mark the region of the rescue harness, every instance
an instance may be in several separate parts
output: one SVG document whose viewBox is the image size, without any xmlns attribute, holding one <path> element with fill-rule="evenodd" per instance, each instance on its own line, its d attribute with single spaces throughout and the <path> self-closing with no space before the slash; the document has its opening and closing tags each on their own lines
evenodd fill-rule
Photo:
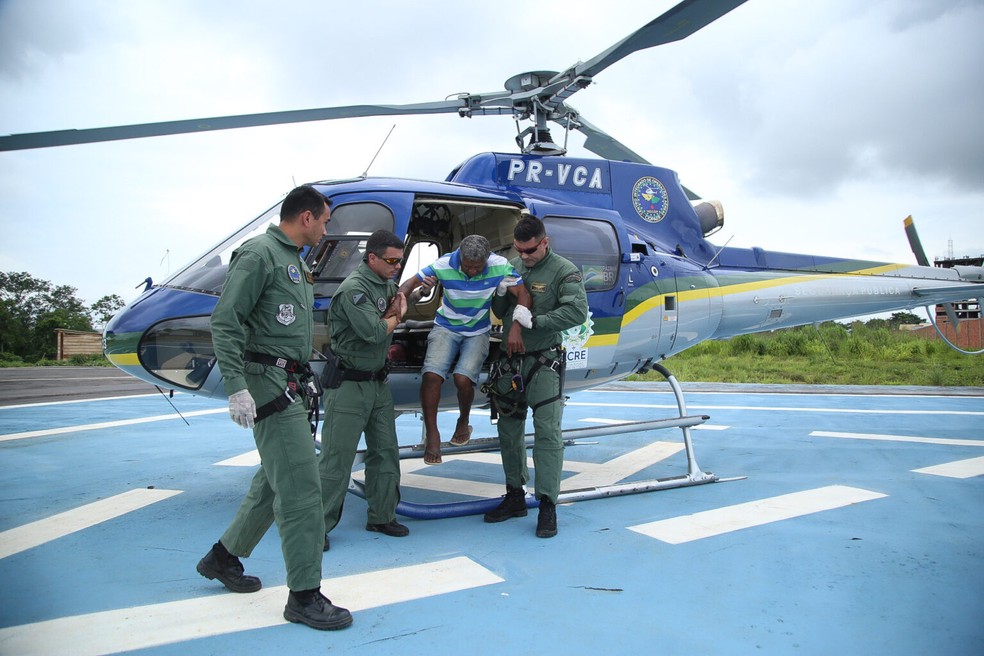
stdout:
<svg viewBox="0 0 984 656">
<path fill-rule="evenodd" d="M 526 394 L 526 387 L 543 368 L 549 369 L 559 376 L 558 393 L 532 406 L 533 412 L 543 406 L 562 399 L 566 366 L 566 352 L 562 346 L 558 345 L 547 349 L 514 354 L 498 360 L 491 366 L 488 379 L 481 389 L 487 394 L 491 404 L 491 420 L 496 421 L 499 414 L 509 417 L 525 418 L 529 407 Z M 523 364 L 527 358 L 532 358 L 534 362 L 525 378 L 522 374 Z"/>
<path fill-rule="evenodd" d="M 284 410 L 300 397 L 309 398 L 308 420 L 311 426 L 312 436 L 316 436 L 318 424 L 320 420 L 320 399 L 323 393 L 320 381 L 308 363 L 302 363 L 295 360 L 249 351 L 245 351 L 244 362 L 253 362 L 282 369 L 287 373 L 287 386 L 282 394 L 265 404 L 257 408 L 256 423 L 276 413 Z"/>
</svg>

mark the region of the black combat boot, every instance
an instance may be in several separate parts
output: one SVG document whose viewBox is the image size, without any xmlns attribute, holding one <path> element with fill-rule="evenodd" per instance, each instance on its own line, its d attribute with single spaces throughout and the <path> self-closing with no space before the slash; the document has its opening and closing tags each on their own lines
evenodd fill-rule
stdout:
<svg viewBox="0 0 984 656">
<path fill-rule="evenodd" d="M 393 519 L 386 523 L 375 524 L 367 523 L 366 526 L 366 530 L 372 532 L 379 532 L 391 537 L 404 537 L 409 535 L 409 528 Z"/>
<path fill-rule="evenodd" d="M 212 548 L 198 563 L 196 569 L 204 577 L 211 580 L 217 579 L 233 592 L 242 593 L 248 593 L 255 592 L 261 589 L 261 581 L 256 577 L 244 574 L 244 568 L 238 557 L 229 553 L 221 542 L 217 542 Z"/>
<path fill-rule="evenodd" d="M 556 511 L 554 502 L 548 496 L 541 496 L 540 501 L 538 518 L 536 532 L 536 536 L 542 538 L 549 538 L 555 536 L 557 532 Z"/>
<path fill-rule="evenodd" d="M 484 514 L 484 521 L 488 523 L 498 523 L 514 517 L 525 517 L 527 514 L 526 495 L 522 488 L 515 488 L 507 485 L 507 492 L 499 506 Z"/>
<path fill-rule="evenodd" d="M 320 589 L 303 591 L 290 591 L 283 615 L 286 620 L 296 623 L 302 623 L 319 630 L 336 630 L 346 628 L 352 624 L 353 618 L 347 609 L 335 606 L 321 593 Z"/>
</svg>

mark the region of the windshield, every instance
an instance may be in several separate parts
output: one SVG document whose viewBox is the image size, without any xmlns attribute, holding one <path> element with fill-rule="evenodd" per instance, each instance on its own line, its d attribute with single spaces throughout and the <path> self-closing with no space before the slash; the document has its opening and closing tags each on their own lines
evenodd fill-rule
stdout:
<svg viewBox="0 0 984 656">
<path fill-rule="evenodd" d="M 316 248 L 305 248 L 300 255 L 309 264 L 315 279 L 315 296 L 330 296 L 339 283 L 362 262 L 367 237 L 377 229 L 394 230 L 394 216 L 385 205 L 373 202 L 360 202 L 343 205 L 332 209 L 331 219 L 327 225 L 327 235 Z M 233 252 L 246 241 L 267 231 L 268 226 L 279 224 L 280 203 L 273 207 L 164 282 L 166 286 L 219 295 L 222 289 Z"/>
</svg>

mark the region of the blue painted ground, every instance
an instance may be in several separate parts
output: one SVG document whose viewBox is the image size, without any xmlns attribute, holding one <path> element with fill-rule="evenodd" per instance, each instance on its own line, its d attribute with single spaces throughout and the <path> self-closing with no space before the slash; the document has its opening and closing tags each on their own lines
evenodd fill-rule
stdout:
<svg viewBox="0 0 984 656">
<path fill-rule="evenodd" d="M 726 393 L 687 391 L 690 412 L 711 415 L 707 430 L 693 431 L 700 466 L 722 477 L 748 476 L 744 480 L 571 504 L 558 508 L 560 534 L 552 540 L 534 538 L 535 510 L 526 518 L 488 526 L 478 516 L 439 520 L 404 520 L 413 533 L 403 540 L 365 532 L 365 502 L 351 494 L 325 560 L 325 592 L 341 606 L 353 592 L 333 585 L 333 578 L 465 557 L 503 582 L 360 610 L 351 629 L 324 633 L 285 623 L 167 644 L 166 636 L 136 654 L 284 653 L 441 654 L 601 653 L 800 654 L 984 654 L 984 398 L 977 396 L 764 393 L 736 386 Z M 13 631 L 45 621 L 134 607 L 137 615 L 167 602 L 234 596 L 196 574 L 194 565 L 226 527 L 255 469 L 215 464 L 253 450 L 250 433 L 235 426 L 215 401 L 180 395 L 173 402 L 182 413 L 216 409 L 216 414 L 116 426 L 5 440 L 11 434 L 174 414 L 160 396 L 0 409 L 0 551 L 22 526 L 117 495 L 151 487 L 182 492 L 173 497 L 0 558 L 0 654 L 11 653 Z M 673 545 L 628 529 L 633 526 L 835 485 L 881 493 L 885 497 Z M 565 425 L 573 429 L 605 421 L 654 419 L 671 415 L 676 405 L 666 385 L 637 384 L 575 394 L 565 413 Z M 601 465 L 658 441 L 679 442 L 679 429 L 598 438 L 567 449 L 568 461 Z M 412 475 L 501 485 L 501 470 L 494 462 L 446 459 L 444 466 L 414 469 Z M 269 588 L 286 584 L 278 536 L 272 530 L 245 564 Z M 623 481 L 684 474 L 682 453 L 625 475 Z M 432 489 L 405 488 L 403 498 L 424 503 L 468 498 Z M 967 460 L 964 479 L 912 471 Z M 403 444 L 419 442 L 420 421 L 408 415 L 397 420 Z M 475 438 L 495 434 L 486 417 L 474 416 Z M 83 623 L 70 638 L 83 646 L 97 626 Z M 441 428 L 449 437 L 456 415 L 441 413 Z M 815 435 L 817 431 L 859 434 L 852 438 Z M 209 617 L 186 618 L 207 627 Z"/>
</svg>

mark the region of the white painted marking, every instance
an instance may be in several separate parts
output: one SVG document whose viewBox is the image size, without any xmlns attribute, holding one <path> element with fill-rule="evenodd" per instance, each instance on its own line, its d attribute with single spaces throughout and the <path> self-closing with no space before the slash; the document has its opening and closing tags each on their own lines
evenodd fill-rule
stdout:
<svg viewBox="0 0 984 656">
<path fill-rule="evenodd" d="M 466 453 L 449 457 L 448 460 L 461 460 L 497 466 L 501 468 L 501 458 L 500 453 L 476 452 L 474 453 Z M 577 472 L 588 471 L 597 466 L 593 463 L 588 463 L 566 459 L 564 461 L 563 470 Z M 533 463 L 532 456 L 527 458 L 528 467 L 533 468 Z"/>
<path fill-rule="evenodd" d="M 251 467 L 260 465 L 260 457 L 257 450 L 252 450 L 252 451 L 215 463 L 215 465 L 220 466 Z"/>
<path fill-rule="evenodd" d="M 789 494 L 634 526 L 628 528 L 634 531 L 671 544 L 679 544 L 765 524 L 837 508 L 883 497 L 887 495 L 862 489 L 836 485 Z"/>
<path fill-rule="evenodd" d="M 969 459 L 963 460 L 912 470 L 913 472 L 961 479 L 975 477 L 984 474 L 984 457 L 977 457 Z"/>
<path fill-rule="evenodd" d="M 828 413 L 906 415 L 983 416 L 984 411 L 921 410 L 875 409 L 864 409 L 817 407 L 736 406 L 726 405 L 688 405 L 688 411 L 701 410 L 736 410 L 788 412 Z M 674 404 L 649 404 L 578 402 L 568 401 L 566 405 L 571 406 L 658 409 L 670 409 L 677 412 L 679 407 Z"/>
<path fill-rule="evenodd" d="M 50 406 L 93 402 L 125 400 L 130 399 L 144 398 L 156 394 L 156 390 L 147 393 L 118 396 L 96 398 L 80 399 L 34 403 L 19 404 L 0 407 L 0 411 L 15 409 L 34 408 L 44 406 Z M 9 380 L 4 381 L 9 383 Z"/>
<path fill-rule="evenodd" d="M 587 471 L 568 478 L 563 481 L 563 487 L 567 489 L 581 489 L 609 485 L 620 481 L 637 472 L 642 470 L 679 452 L 684 449 L 684 444 L 657 441 L 598 465 Z"/>
<path fill-rule="evenodd" d="M 413 488 L 483 498 L 494 498 L 502 495 L 504 490 L 504 484 L 494 484 L 440 476 L 429 476 L 418 474 L 406 474 L 401 476 L 401 487 Z M 353 478 L 360 481 L 364 480 L 363 471 L 353 473 Z"/>
<path fill-rule="evenodd" d="M 772 397 L 802 397 L 808 393 L 800 392 L 779 392 L 774 390 L 752 391 L 704 391 L 696 389 L 687 389 L 684 383 L 684 392 L 686 396 L 729 396 L 754 394 Z M 824 392 L 815 394 L 814 396 L 855 398 L 862 396 L 866 398 L 876 397 L 883 398 L 910 398 L 925 399 L 928 395 L 915 393 L 908 394 L 886 393 L 871 393 L 866 392 Z M 645 389 L 609 389 L 595 388 L 590 391 L 591 394 L 606 394 L 629 395 L 635 394 L 648 395 L 657 394 L 672 395 L 672 390 L 666 388 L 649 390 Z M 931 394 L 934 399 L 967 399 L 967 395 L 954 394 L 946 395 Z"/>
<path fill-rule="evenodd" d="M 960 446 L 977 446 L 984 447 L 984 441 L 980 440 L 974 440 L 950 438 L 939 438 L 906 436 L 898 435 L 819 431 L 814 431 L 810 433 L 811 436 L 869 440 L 880 441 L 890 441 Z"/>
<path fill-rule="evenodd" d="M 604 463 L 587 463 L 565 459 L 563 470 L 579 472 L 563 481 L 563 489 L 580 489 L 613 484 L 683 450 L 683 444 L 665 442 L 655 442 Z M 485 498 L 501 497 L 503 486 L 498 483 L 494 484 L 444 476 L 415 474 L 420 469 L 433 469 L 436 475 L 456 459 L 501 467 L 501 457 L 496 453 L 465 453 L 457 455 L 443 455 L 443 465 L 435 467 L 425 465 L 421 459 L 401 460 L 401 486 L 434 491 Z M 364 482 L 364 471 L 353 472 L 354 480 Z M 533 458 L 527 458 L 527 464 L 530 469 L 534 468 Z"/>
<path fill-rule="evenodd" d="M 0 442 L 14 440 L 57 435 L 85 431 L 133 425 L 169 420 L 182 419 L 177 413 L 170 414 L 83 425 L 69 426 L 58 428 L 0 435 Z M 182 413 L 183 417 L 191 417 L 215 414 L 227 412 L 226 407 Z"/>
<path fill-rule="evenodd" d="M 11 654 L 70 654 L 82 656 L 151 648 L 206 637 L 253 630 L 287 623 L 281 615 L 289 591 L 285 585 L 249 594 L 222 593 L 199 598 L 55 619 L 31 624 L 0 629 L 0 652 Z M 466 557 L 457 557 L 440 561 L 323 580 L 322 588 L 333 602 L 354 612 L 504 582 L 502 578 Z M 355 625 L 359 626 L 360 618 L 355 616 Z"/>
<path fill-rule="evenodd" d="M 181 493 L 181 491 L 161 489 L 141 489 L 133 490 L 18 527 L 0 533 L 0 558 L 4 558 L 131 512 Z"/>
</svg>

